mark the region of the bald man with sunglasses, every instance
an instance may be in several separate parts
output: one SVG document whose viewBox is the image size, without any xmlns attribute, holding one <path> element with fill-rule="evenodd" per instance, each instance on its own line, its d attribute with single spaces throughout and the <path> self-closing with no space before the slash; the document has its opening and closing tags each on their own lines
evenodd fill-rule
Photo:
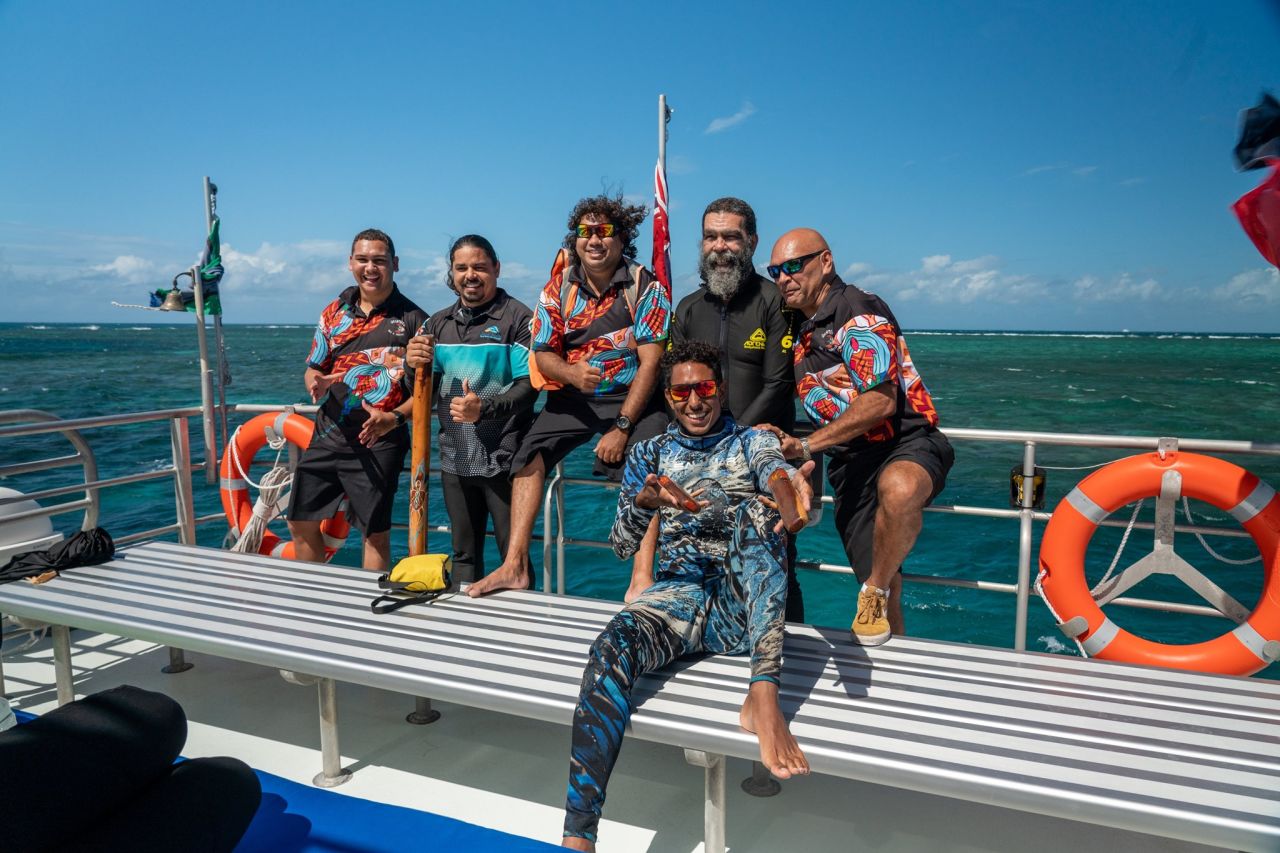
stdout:
<svg viewBox="0 0 1280 853">
<path fill-rule="evenodd" d="M 823 235 L 811 228 L 789 230 L 775 243 L 767 272 L 777 283 L 787 305 L 803 317 L 794 344 L 793 361 L 798 395 L 816 430 L 801 440 L 774 426 L 786 458 L 808 461 L 812 453 L 822 451 L 829 457 L 828 476 L 834 494 L 836 525 L 853 568 L 862 584 L 851 632 L 854 642 L 877 646 L 904 629 L 901 601 L 901 566 L 915 542 L 922 525 L 923 510 L 942 489 L 955 457 L 950 444 L 938 428 L 938 411 L 913 364 L 902 331 L 889 307 L 877 296 L 843 282 L 836 273 L 833 255 Z"/>
</svg>

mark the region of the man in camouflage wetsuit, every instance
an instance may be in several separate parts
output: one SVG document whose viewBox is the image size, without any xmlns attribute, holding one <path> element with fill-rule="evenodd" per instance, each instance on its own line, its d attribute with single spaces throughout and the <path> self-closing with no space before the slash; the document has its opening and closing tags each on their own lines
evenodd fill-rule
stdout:
<svg viewBox="0 0 1280 853">
<path fill-rule="evenodd" d="M 739 425 L 721 410 L 724 395 L 719 354 L 714 347 L 694 340 L 678 343 L 661 358 L 661 369 L 666 399 L 676 419 L 662 435 L 637 443 L 628 454 L 611 541 L 618 557 L 625 560 L 637 550 L 655 513 L 661 516 L 657 581 L 615 616 L 591 648 L 574 719 L 563 846 L 593 851 L 607 782 L 619 752 L 622 736 L 634 707 L 630 694 L 637 679 L 687 654 L 751 654 L 751 682 L 740 714 L 743 727 L 758 734 L 762 762 L 779 778 L 808 773 L 808 763 L 787 726 L 778 703 L 784 630 L 786 537 L 778 513 L 764 497 L 770 475 L 783 470 L 806 507 L 812 494 L 806 478 L 812 463 L 798 470 L 785 464 L 775 435 Z M 700 506 L 692 513 L 658 481 L 661 474 L 693 494 Z"/>
</svg>

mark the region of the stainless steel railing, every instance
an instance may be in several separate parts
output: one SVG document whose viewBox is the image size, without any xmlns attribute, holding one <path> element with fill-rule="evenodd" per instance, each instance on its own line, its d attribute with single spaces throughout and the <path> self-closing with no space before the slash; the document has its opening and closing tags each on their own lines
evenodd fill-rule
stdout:
<svg viewBox="0 0 1280 853">
<path fill-rule="evenodd" d="M 0 506 L 23 500 L 42 500 L 83 493 L 82 497 L 7 517 L 11 519 L 84 511 L 83 528 L 98 523 L 100 492 L 171 477 L 174 489 L 174 522 L 116 537 L 119 544 L 174 534 L 185 544 L 195 544 L 198 525 L 225 521 L 221 512 L 195 516 L 192 474 L 217 464 L 214 460 L 192 461 L 189 418 L 202 413 L 198 406 L 65 420 L 38 410 L 0 411 L 0 440 L 58 433 L 73 446 L 75 454 L 13 462 L 0 452 L 0 480 L 74 465 L 83 466 L 84 483 L 42 489 L 14 498 L 0 498 Z M 1052 513 L 1032 509 L 1032 489 L 1025 489 L 1022 508 L 1014 508 L 952 504 L 930 507 L 929 512 L 1019 521 L 1019 549 L 1015 579 L 1012 583 L 971 578 L 905 574 L 905 582 L 947 586 L 1016 595 L 1013 648 L 1026 648 L 1027 609 L 1031 591 L 1033 524 L 1046 521 Z M 172 464 L 159 469 L 99 479 L 96 459 L 83 431 L 151 422 L 168 424 Z M 616 489 L 616 484 L 566 475 L 560 465 L 549 476 L 543 499 L 543 531 L 541 536 L 544 589 L 565 593 L 565 546 L 608 548 L 608 542 L 567 535 L 565 520 L 565 488 Z M 976 429 L 947 429 L 946 433 L 954 442 L 1021 444 L 1024 475 L 1031 481 L 1040 447 L 1156 450 L 1168 438 L 1098 435 Z M 1180 450 L 1280 457 L 1280 443 L 1186 439 L 1176 442 Z M 1220 616 L 1212 607 L 1119 597 L 1113 604 L 1170 612 Z M 315 406 L 237 404 L 227 409 L 244 414 L 281 411 L 314 412 Z M 1195 525 L 1177 525 L 1175 531 L 1227 537 L 1248 537 L 1245 531 Z M 799 560 L 799 569 L 852 574 L 850 566 Z M 1125 527 L 1130 525 L 1120 520 L 1106 520 L 1104 526 Z M 1150 521 L 1131 524 L 1136 529 L 1154 529 Z M 449 532 L 448 525 L 436 525 L 430 532 Z"/>
</svg>

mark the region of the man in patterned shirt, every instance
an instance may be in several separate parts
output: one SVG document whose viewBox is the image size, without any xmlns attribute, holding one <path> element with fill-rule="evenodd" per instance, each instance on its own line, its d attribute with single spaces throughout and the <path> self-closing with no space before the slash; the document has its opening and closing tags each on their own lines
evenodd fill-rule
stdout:
<svg viewBox="0 0 1280 853">
<path fill-rule="evenodd" d="M 512 515 L 511 538 L 501 567 L 468 588 L 472 597 L 508 588 L 527 588 L 531 583 L 528 549 L 546 474 L 573 450 L 596 436 L 594 473 L 620 479 L 625 450 L 633 443 L 661 432 L 668 419 L 655 395 L 659 360 L 668 334 L 672 294 L 634 260 L 636 231 L 646 215 L 645 207 L 626 204 L 620 196 L 601 195 L 580 200 L 570 214 L 563 258 L 539 297 L 531 328 L 536 385 L 549 389 L 545 405 L 513 459 Z M 652 562 L 656 528 L 636 558 Z"/>
<path fill-rule="evenodd" d="M 833 489 L 836 525 L 853 568 L 863 583 L 851 632 L 855 642 L 875 646 L 904 631 L 901 603 L 901 565 L 913 546 L 922 525 L 923 510 L 941 490 L 955 457 L 948 440 L 937 428 L 938 412 L 911 360 L 903 333 L 888 306 L 877 296 L 844 283 L 835 272 L 835 261 L 825 239 L 815 230 L 805 228 L 788 231 L 775 243 L 768 272 L 780 288 L 787 305 L 805 316 L 793 348 L 797 393 L 817 430 L 802 440 L 776 429 L 786 458 L 808 460 L 812 452 L 823 451 L 829 455 L 828 477 Z"/>
<path fill-rule="evenodd" d="M 389 568 L 391 511 L 410 437 L 404 425 L 413 405 L 405 377 L 404 360 L 407 342 L 426 319 L 426 313 L 402 294 L 392 279 L 399 266 L 392 239 L 382 231 L 370 229 L 360 232 L 354 239 L 348 265 L 356 283 L 323 309 L 307 362 L 304 381 L 312 400 L 319 404 L 313 437 L 295 469 L 289 512 L 289 527 L 298 559 L 319 562 L 324 560 L 324 543 L 319 524 L 337 512 L 345 493 L 348 518 L 363 534 L 363 567 L 384 572 Z"/>
<path fill-rule="evenodd" d="M 777 511 L 765 502 L 771 476 L 789 475 L 800 502 L 807 507 L 812 496 L 807 479 L 812 462 L 795 469 L 784 462 L 777 439 L 767 431 L 739 425 L 722 408 L 725 396 L 720 352 L 708 343 L 692 340 L 676 343 L 660 360 L 667 400 L 675 420 L 662 435 L 636 444 L 628 455 L 610 539 L 620 559 L 633 554 L 654 521 L 661 521 L 658 580 L 616 615 L 591 647 L 574 716 L 563 845 L 572 849 L 593 850 L 608 780 L 620 750 L 622 737 L 634 708 L 631 691 L 640 678 L 689 653 L 750 654 L 751 678 L 740 714 L 741 725 L 758 736 L 762 762 L 780 779 L 809 773 L 809 766 L 779 707 L 779 697 L 786 595 L 785 534 Z M 664 475 L 692 494 L 700 505 L 693 511 L 661 483 Z"/>
<path fill-rule="evenodd" d="M 483 236 L 472 234 L 456 239 L 449 251 L 448 286 L 459 295 L 455 303 L 433 315 L 408 346 L 407 361 L 411 371 L 431 362 L 434 373 L 433 391 L 440 428 L 438 440 L 443 495 L 452 530 L 453 584 L 471 583 L 485 576 L 484 548 L 487 518 L 492 517 L 499 555 L 506 555 L 510 530 L 511 460 L 531 424 L 537 391 L 530 386 L 528 366 L 531 310 L 497 285 L 501 268 L 494 246 Z"/>
</svg>

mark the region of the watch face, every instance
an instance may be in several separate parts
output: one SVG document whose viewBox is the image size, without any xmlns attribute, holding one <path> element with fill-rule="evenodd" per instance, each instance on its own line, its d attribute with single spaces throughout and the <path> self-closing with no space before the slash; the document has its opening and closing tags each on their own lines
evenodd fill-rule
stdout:
<svg viewBox="0 0 1280 853">
<path fill-rule="evenodd" d="M 632 422 L 627 416 L 621 415 L 614 421 L 617 428 L 624 431 L 629 431 L 632 427 Z"/>
</svg>

